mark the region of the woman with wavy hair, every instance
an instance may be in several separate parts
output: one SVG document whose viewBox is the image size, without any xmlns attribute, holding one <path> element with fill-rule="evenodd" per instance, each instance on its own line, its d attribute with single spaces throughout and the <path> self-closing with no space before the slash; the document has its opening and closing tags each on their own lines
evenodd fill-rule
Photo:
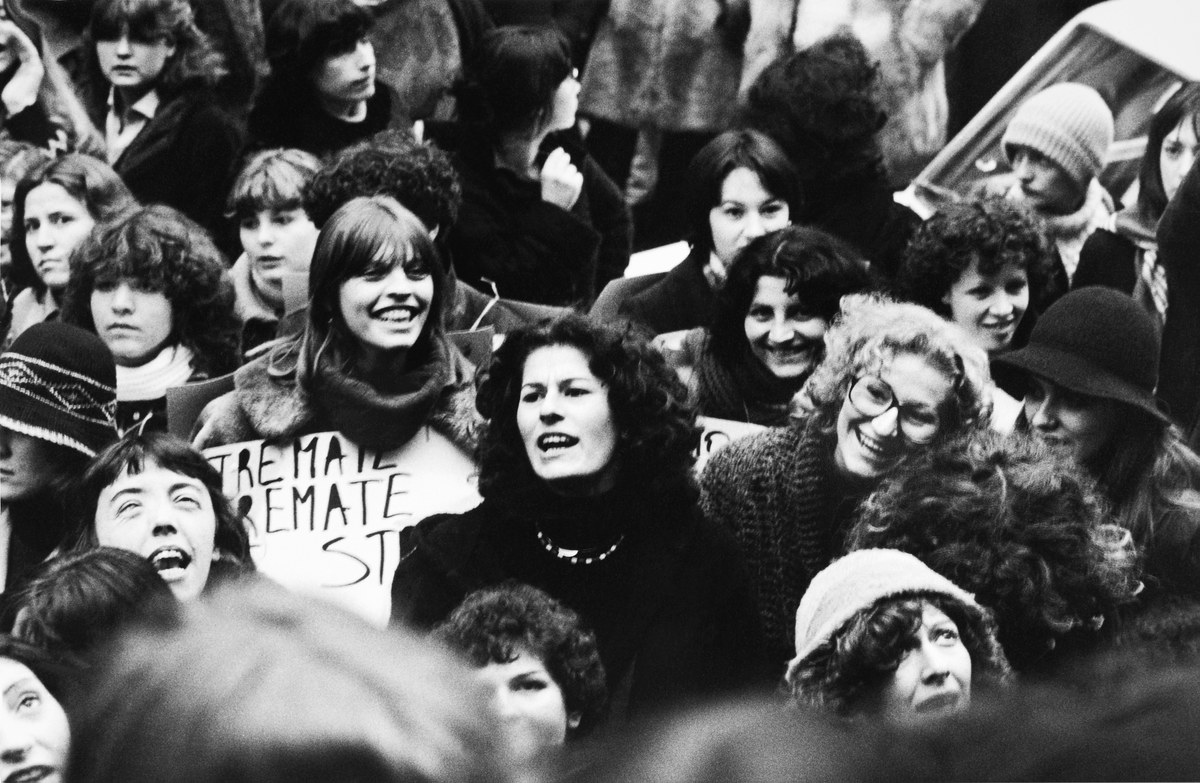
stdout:
<svg viewBox="0 0 1200 783">
<path fill-rule="evenodd" d="M 183 214 L 167 206 L 153 205 L 137 209 L 91 232 L 76 250 L 72 260 L 72 273 L 65 295 L 64 320 L 97 333 L 109 348 L 117 365 L 118 424 L 123 430 L 154 416 L 153 428 L 166 429 L 166 389 L 228 373 L 238 366 L 240 325 L 234 311 L 234 290 L 224 259 L 205 230 Z"/>
<path fill-rule="evenodd" d="M 363 447 L 385 450 L 401 447 L 427 424 L 468 454 L 475 448 L 477 417 L 473 409 L 472 366 L 444 336 L 443 315 L 447 293 L 446 275 L 427 230 L 415 215 L 388 196 L 353 198 L 330 216 L 319 233 L 309 270 L 310 305 L 304 330 L 237 371 L 234 391 L 215 399 L 201 413 L 193 442 L 201 448 L 255 439 L 280 439 L 335 430 Z"/>
<path fill-rule="evenodd" d="M 628 693 L 628 709 L 635 712 L 683 698 L 743 686 L 759 673 L 759 631 L 741 560 L 731 535 L 700 515 L 691 468 L 696 437 L 695 412 L 686 402 L 686 391 L 651 347 L 630 332 L 572 314 L 509 334 L 480 381 L 476 405 L 487 421 L 479 449 L 481 505 L 463 514 L 431 516 L 410 530 L 393 584 L 392 622 L 428 628 L 443 619 L 471 591 L 512 579 L 538 587 L 580 614 L 595 632 L 612 691 Z"/>
<path fill-rule="evenodd" d="M 858 519 L 847 535 L 847 550 L 889 548 L 910 553 L 971 594 L 995 615 L 1000 643 L 1017 671 L 1051 671 L 1076 651 L 1085 651 L 1098 644 L 1100 630 L 1109 631 L 1117 608 L 1134 600 L 1140 588 L 1137 551 L 1129 533 L 1109 520 L 1105 500 L 1090 477 L 1068 458 L 1021 434 L 1009 437 L 984 431 L 942 446 L 914 459 L 887 481 L 861 506 Z"/>
<path fill-rule="evenodd" d="M 840 551 L 840 543 L 860 501 L 907 458 L 986 421 L 989 404 L 990 379 L 985 354 L 961 330 L 922 307 L 870 295 L 856 294 L 843 297 L 841 313 L 824 337 L 825 357 L 804 386 L 809 411 L 792 424 L 736 441 L 712 456 L 701 479 L 706 515 L 734 532 L 749 562 L 772 664 L 780 665 L 792 656 L 791 632 L 797 606 L 810 580 Z"/>
</svg>

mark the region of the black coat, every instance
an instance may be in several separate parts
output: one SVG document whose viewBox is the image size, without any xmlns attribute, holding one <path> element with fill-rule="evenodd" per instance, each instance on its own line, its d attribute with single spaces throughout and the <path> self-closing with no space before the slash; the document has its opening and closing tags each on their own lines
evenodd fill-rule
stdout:
<svg viewBox="0 0 1200 783">
<path fill-rule="evenodd" d="M 606 560 L 588 565 L 574 565 L 545 551 L 536 534 L 547 522 L 543 509 L 559 502 L 543 497 L 533 506 L 489 499 L 465 514 L 431 516 L 412 529 L 392 585 L 392 622 L 428 629 L 446 617 L 469 592 L 511 579 L 534 585 L 573 608 L 595 632 L 616 708 L 636 712 L 666 706 L 685 699 L 735 689 L 764 679 L 761 634 L 742 559 L 731 534 L 700 516 L 692 489 L 689 501 L 672 492 L 656 501 L 645 498 L 626 504 L 588 499 L 588 507 L 563 499 L 567 517 L 590 516 L 601 525 L 621 523 L 627 537 Z"/>
<path fill-rule="evenodd" d="M 1196 422 L 1197 404 L 1200 399 L 1200 166 L 1194 164 L 1175 195 L 1168 205 L 1158 225 L 1158 260 L 1166 270 L 1168 285 L 1168 305 L 1162 341 L 1158 395 L 1169 407 L 1170 414 L 1189 432 Z M 1194 433 L 1191 442 L 1194 447 L 1199 442 Z"/>
<path fill-rule="evenodd" d="M 619 309 L 619 314 L 648 327 L 657 334 L 711 325 L 715 314 L 717 297 L 704 276 L 703 269 L 709 257 L 709 251 L 694 245 L 687 258 L 668 272 L 665 277 L 648 288 L 623 302 Z"/>
</svg>

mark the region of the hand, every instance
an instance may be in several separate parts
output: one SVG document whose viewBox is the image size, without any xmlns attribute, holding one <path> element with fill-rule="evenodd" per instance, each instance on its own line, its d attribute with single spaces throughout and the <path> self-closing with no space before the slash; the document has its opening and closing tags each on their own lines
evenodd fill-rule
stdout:
<svg viewBox="0 0 1200 783">
<path fill-rule="evenodd" d="M 45 73 L 43 64 L 35 46 L 26 34 L 12 21 L 0 18 L 0 59 L 7 57 L 17 60 L 20 64 L 16 71 L 0 92 L 0 98 L 9 116 L 16 114 L 34 103 Z"/>
<path fill-rule="evenodd" d="M 542 200 L 556 205 L 565 210 L 570 210 L 578 200 L 583 186 L 583 176 L 571 162 L 569 155 L 561 148 L 557 148 L 549 154 L 540 172 L 541 192 Z"/>
</svg>

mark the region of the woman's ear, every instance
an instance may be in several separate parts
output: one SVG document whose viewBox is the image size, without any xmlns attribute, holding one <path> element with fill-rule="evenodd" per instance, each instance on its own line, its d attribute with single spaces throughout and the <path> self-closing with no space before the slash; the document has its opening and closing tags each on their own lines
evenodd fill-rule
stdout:
<svg viewBox="0 0 1200 783">
<path fill-rule="evenodd" d="M 579 711 L 568 713 L 567 720 L 567 726 L 569 730 L 574 730 L 578 728 L 582 719 L 582 715 Z"/>
</svg>

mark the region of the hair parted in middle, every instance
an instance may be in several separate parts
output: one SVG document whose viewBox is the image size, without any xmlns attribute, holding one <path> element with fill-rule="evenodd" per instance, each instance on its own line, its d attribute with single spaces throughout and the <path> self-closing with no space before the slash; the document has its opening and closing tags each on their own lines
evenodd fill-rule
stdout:
<svg viewBox="0 0 1200 783">
<path fill-rule="evenodd" d="M 992 384 L 986 353 L 959 327 L 946 321 L 928 309 L 915 304 L 899 302 L 878 294 L 851 294 L 842 299 L 841 312 L 825 336 L 825 358 L 812 373 L 805 388 L 812 405 L 810 424 L 827 435 L 834 433 L 841 407 L 851 385 L 864 374 L 877 373 L 897 355 L 913 355 L 923 359 L 953 382 L 954 393 L 947 427 L 937 437 L 943 440 L 979 426 L 990 415 Z"/>
<path fill-rule="evenodd" d="M 616 458 L 620 460 L 619 482 L 650 488 L 691 480 L 692 452 L 698 437 L 695 409 L 689 404 L 687 390 L 662 357 L 634 327 L 605 325 L 575 313 L 571 313 L 511 332 L 493 356 L 491 365 L 478 374 L 476 406 L 487 422 L 479 445 L 480 491 L 485 497 L 519 490 L 539 481 L 531 468 L 517 424 L 516 416 L 526 359 L 537 349 L 554 346 L 574 347 L 584 355 L 593 374 L 607 386 L 608 399 L 619 440 Z"/>
<path fill-rule="evenodd" d="M 1200 83 L 1190 82 L 1180 86 L 1153 116 L 1147 134 L 1146 146 L 1139 172 L 1139 189 L 1137 199 L 1137 206 L 1143 218 L 1155 224 L 1166 208 L 1168 201 L 1162 181 L 1160 155 L 1165 138 L 1184 120 L 1190 122 L 1193 132 L 1200 138 Z"/>
</svg>

